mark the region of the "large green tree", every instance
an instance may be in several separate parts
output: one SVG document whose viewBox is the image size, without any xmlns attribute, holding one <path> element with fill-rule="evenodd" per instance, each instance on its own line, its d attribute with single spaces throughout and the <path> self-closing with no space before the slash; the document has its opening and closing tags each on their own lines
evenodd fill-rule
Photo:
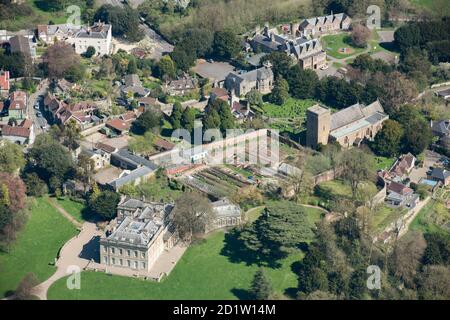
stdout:
<svg viewBox="0 0 450 320">
<path fill-rule="evenodd" d="M 371 178 L 373 174 L 373 157 L 369 154 L 359 149 L 353 148 L 343 153 L 339 165 L 342 171 L 341 175 L 344 180 L 350 185 L 352 193 L 353 199 L 355 199 L 360 183 L 365 181 Z"/>
<path fill-rule="evenodd" d="M 289 84 L 284 78 L 280 77 L 276 79 L 274 87 L 269 97 L 270 101 L 271 102 L 278 105 L 282 105 L 286 102 L 289 97 Z"/>
<path fill-rule="evenodd" d="M 289 89 L 292 96 L 299 99 L 303 99 L 314 98 L 315 94 L 316 88 L 319 82 L 319 78 L 315 72 L 311 70 L 304 70 L 298 65 L 294 65 L 290 70 L 287 76 L 287 81 L 289 85 Z"/>
<path fill-rule="evenodd" d="M 22 149 L 19 145 L 15 144 L 5 141 L 4 145 L 0 147 L 0 171 L 3 172 L 14 173 L 17 171 L 22 169 L 25 165 L 25 161 L 24 154 Z"/>
<path fill-rule="evenodd" d="M 397 121 L 393 120 L 388 120 L 383 123 L 383 127 L 377 134 L 371 147 L 374 152 L 379 155 L 389 157 L 397 156 L 401 150 L 401 140 L 403 136 L 403 129 L 401 125 Z"/>
<path fill-rule="evenodd" d="M 237 57 L 238 53 L 240 52 L 241 46 L 240 42 L 238 38 L 234 32 L 230 30 L 226 30 L 222 31 L 217 31 L 214 36 L 213 45 L 213 51 L 215 56 L 222 59 L 231 59 Z"/>
<path fill-rule="evenodd" d="M 48 183 L 52 177 L 59 180 L 61 182 L 71 174 L 74 172 L 74 163 L 70 152 L 56 140 L 48 134 L 44 134 L 37 137 L 35 142 L 30 150 L 28 154 L 28 158 L 31 170 L 37 173 L 41 179 L 45 180 Z"/>
<path fill-rule="evenodd" d="M 281 201 L 269 205 L 261 216 L 253 223 L 243 228 L 242 232 L 240 233 L 239 238 L 245 248 L 250 251 L 254 260 L 261 264 L 276 265 L 278 260 L 285 257 L 292 249 L 298 248 L 303 243 L 309 241 L 313 235 L 312 227 L 309 223 L 305 212 L 303 208 L 295 203 L 286 201 Z"/>
<path fill-rule="evenodd" d="M 113 219 L 116 215 L 116 210 L 120 199 L 120 195 L 118 193 L 107 190 L 95 196 L 90 199 L 88 203 L 88 207 L 92 213 L 96 214 L 102 218 L 106 220 Z"/>
<path fill-rule="evenodd" d="M 269 300 L 271 296 L 273 291 L 272 286 L 263 268 L 261 268 L 256 272 L 251 285 L 251 293 L 254 299 L 259 300 Z"/>
</svg>

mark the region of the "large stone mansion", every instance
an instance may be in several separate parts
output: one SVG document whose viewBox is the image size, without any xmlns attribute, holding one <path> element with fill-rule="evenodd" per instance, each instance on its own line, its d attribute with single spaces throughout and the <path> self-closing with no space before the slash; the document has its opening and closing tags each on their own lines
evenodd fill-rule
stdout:
<svg viewBox="0 0 450 320">
<path fill-rule="evenodd" d="M 306 143 L 308 147 L 315 148 L 320 144 L 325 145 L 330 141 L 336 141 L 342 146 L 346 148 L 353 146 L 359 146 L 364 139 L 373 140 L 378 131 L 382 128 L 382 123 L 389 118 L 378 100 L 367 106 L 358 103 L 349 107 L 332 114 L 330 109 L 317 105 L 313 106 L 307 110 L 307 136 Z"/>
<path fill-rule="evenodd" d="M 267 64 L 262 67 L 248 72 L 243 73 L 239 73 L 233 72 L 229 73 L 225 80 L 225 85 L 226 89 L 233 92 L 238 96 L 245 96 L 249 92 L 254 89 L 262 94 L 266 94 L 271 92 L 273 88 L 274 84 L 274 75 L 269 64 Z"/>
<path fill-rule="evenodd" d="M 315 17 L 303 20 L 298 26 L 295 30 L 299 35 L 304 36 L 309 36 L 314 37 L 320 35 L 337 32 L 350 30 L 349 29 L 353 20 L 349 16 L 344 13 L 340 13 L 336 14 L 331 13 L 330 15 Z"/>
<path fill-rule="evenodd" d="M 110 223 L 108 230 L 100 239 L 100 263 L 106 266 L 126 268 L 142 272 L 149 272 L 163 252 L 174 247 L 179 240 L 177 231 L 172 219 L 173 204 L 155 203 L 123 196 L 117 207 L 117 218 Z M 217 229 L 236 226 L 241 223 L 241 210 L 239 206 L 232 203 L 225 198 L 211 203 L 214 214 L 214 219 L 205 229 L 206 233 Z"/>
<path fill-rule="evenodd" d="M 107 266 L 113 266 L 124 267 L 139 270 L 149 271 L 155 263 L 164 250 L 172 248 L 176 243 L 178 239 L 172 223 L 170 217 L 173 208 L 173 204 L 167 204 L 148 202 L 141 200 L 123 197 L 117 207 L 117 217 L 111 224 L 111 230 L 107 232 L 100 240 L 100 262 Z"/>
<path fill-rule="evenodd" d="M 261 51 L 266 53 L 270 53 L 276 51 L 284 52 L 291 57 L 293 61 L 298 62 L 303 69 L 319 69 L 326 64 L 326 54 L 319 39 L 309 39 L 303 36 L 293 36 L 289 37 L 288 35 L 278 34 L 277 29 L 269 29 L 267 25 L 261 33 L 256 33 L 254 37 L 250 40 L 250 44 L 255 52 Z"/>
</svg>

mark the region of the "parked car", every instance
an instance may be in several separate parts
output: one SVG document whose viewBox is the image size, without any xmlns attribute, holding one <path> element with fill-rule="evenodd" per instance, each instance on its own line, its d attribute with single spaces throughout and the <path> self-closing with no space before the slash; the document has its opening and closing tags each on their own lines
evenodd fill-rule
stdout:
<svg viewBox="0 0 450 320">
<path fill-rule="evenodd" d="M 328 66 L 330 65 L 326 64 L 319 69 L 324 70 L 326 70 L 330 67 Z"/>
<path fill-rule="evenodd" d="M 42 117 L 42 113 L 39 111 L 37 112 L 36 113 L 37 118 L 38 117 Z"/>
</svg>

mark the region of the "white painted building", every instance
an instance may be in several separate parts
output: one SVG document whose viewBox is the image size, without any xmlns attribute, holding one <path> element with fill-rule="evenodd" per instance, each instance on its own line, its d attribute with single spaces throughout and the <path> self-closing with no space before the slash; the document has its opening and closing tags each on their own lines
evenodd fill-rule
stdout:
<svg viewBox="0 0 450 320">
<path fill-rule="evenodd" d="M 81 54 L 85 53 L 90 46 L 94 47 L 97 55 L 103 56 L 111 53 L 112 45 L 112 26 L 101 22 L 97 22 L 92 26 L 88 27 L 84 27 L 79 31 L 75 35 L 74 40 L 74 44 L 76 53 Z"/>
</svg>

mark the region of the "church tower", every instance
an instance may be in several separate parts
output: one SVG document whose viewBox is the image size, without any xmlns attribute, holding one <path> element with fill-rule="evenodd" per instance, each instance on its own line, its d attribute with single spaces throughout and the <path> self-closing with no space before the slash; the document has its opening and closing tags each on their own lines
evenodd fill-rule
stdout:
<svg viewBox="0 0 450 320">
<path fill-rule="evenodd" d="M 330 131 L 331 121 L 331 112 L 329 109 L 322 107 L 318 105 L 314 105 L 308 109 L 306 114 L 307 118 L 307 130 L 306 145 L 311 148 L 316 149 L 319 144 L 326 145 L 328 141 Z"/>
</svg>

